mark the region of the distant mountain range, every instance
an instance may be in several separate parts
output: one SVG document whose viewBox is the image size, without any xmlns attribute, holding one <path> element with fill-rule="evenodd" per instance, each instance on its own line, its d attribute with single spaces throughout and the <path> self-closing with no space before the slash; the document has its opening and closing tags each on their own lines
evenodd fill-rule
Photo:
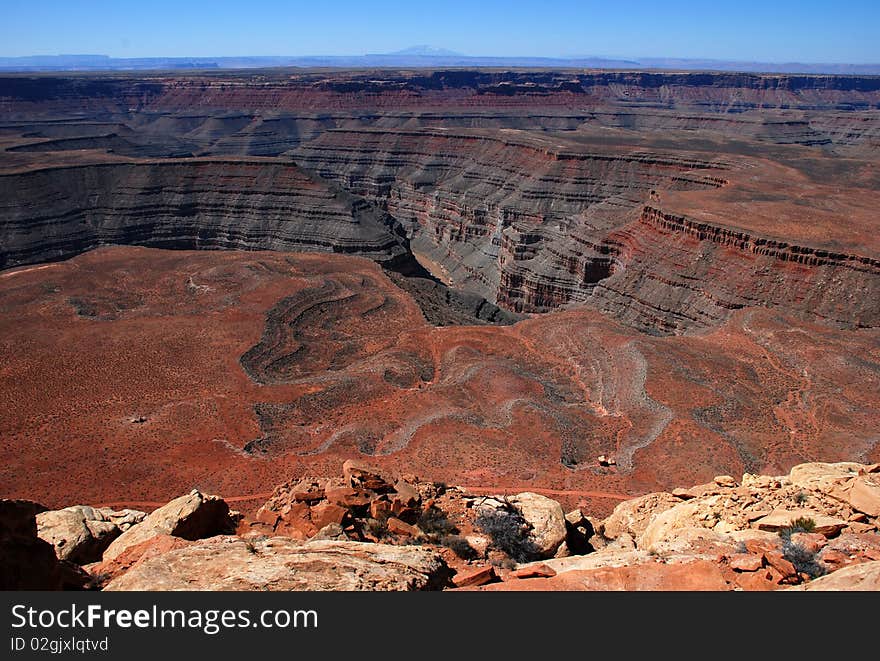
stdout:
<svg viewBox="0 0 880 661">
<path fill-rule="evenodd" d="M 802 63 L 781 63 L 671 58 L 643 58 L 621 59 L 595 57 L 467 56 L 446 49 L 425 45 L 420 45 L 389 53 L 354 56 L 256 56 L 114 58 L 106 55 L 68 54 L 48 56 L 0 57 L 0 71 L 14 72 L 67 71 L 178 70 L 183 69 L 227 69 L 293 67 L 311 68 L 330 67 L 340 68 L 407 67 L 441 68 L 448 67 L 537 67 L 556 68 L 698 70 L 817 74 L 880 75 L 880 64 Z"/>
</svg>

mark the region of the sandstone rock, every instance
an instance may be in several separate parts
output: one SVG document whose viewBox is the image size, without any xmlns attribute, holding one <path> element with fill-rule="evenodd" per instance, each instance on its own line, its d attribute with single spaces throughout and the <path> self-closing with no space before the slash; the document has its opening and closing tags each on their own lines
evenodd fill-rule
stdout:
<svg viewBox="0 0 880 661">
<path fill-rule="evenodd" d="M 127 548 L 112 560 L 105 560 L 87 565 L 85 569 L 89 572 L 96 587 L 102 587 L 110 581 L 124 573 L 141 562 L 161 555 L 170 551 L 187 547 L 194 542 L 165 534 L 159 534 Z"/>
<path fill-rule="evenodd" d="M 352 509 L 362 508 L 366 508 L 376 496 L 365 489 L 349 487 L 338 487 L 325 490 L 326 496 L 328 502 L 336 505 Z"/>
<path fill-rule="evenodd" d="M 571 556 L 573 554 L 572 550 L 568 547 L 567 541 L 563 541 L 563 543 L 558 547 L 552 558 L 562 558 Z"/>
<path fill-rule="evenodd" d="M 342 526 L 349 518 L 349 510 L 334 504 L 324 502 L 310 508 L 310 519 L 312 524 L 319 530 L 330 524 L 336 524 Z"/>
<path fill-rule="evenodd" d="M 417 527 L 406 523 L 395 517 L 389 517 L 386 522 L 388 531 L 393 534 L 416 538 L 422 535 L 421 530 Z"/>
<path fill-rule="evenodd" d="M 555 576 L 557 572 L 546 564 L 544 563 L 537 563 L 514 570 L 511 574 L 514 578 L 522 579 L 535 578 L 547 578 Z"/>
<path fill-rule="evenodd" d="M 781 485 L 778 479 L 771 476 L 761 475 L 757 475 L 749 473 L 744 473 L 741 480 L 741 486 L 756 489 L 778 489 Z"/>
<path fill-rule="evenodd" d="M 322 490 L 310 490 L 306 491 L 294 492 L 292 495 L 293 500 L 310 504 L 316 503 L 324 499 L 326 493 Z"/>
<path fill-rule="evenodd" d="M 820 562 L 832 571 L 837 570 L 854 562 L 854 559 L 848 555 L 836 550 L 824 549 L 819 556 Z"/>
<path fill-rule="evenodd" d="M 536 493 L 524 492 L 510 498 L 510 502 L 522 515 L 525 520 L 531 527 L 528 536 L 529 542 L 534 546 L 536 554 L 545 558 L 553 556 L 566 537 L 566 523 L 564 513 L 560 504 L 556 501 Z"/>
<path fill-rule="evenodd" d="M 394 485 L 394 493 L 392 496 L 392 502 L 398 501 L 402 506 L 412 508 L 417 507 L 420 501 L 420 495 L 417 489 L 411 484 L 403 480 L 398 480 Z"/>
<path fill-rule="evenodd" d="M 696 498 L 691 500 L 683 501 L 677 500 L 672 506 L 661 511 L 653 516 L 643 530 L 642 534 L 636 539 L 636 543 L 639 548 L 649 549 L 658 543 L 675 535 L 677 530 L 684 528 L 704 527 L 708 528 L 715 525 L 717 519 L 709 517 L 713 511 L 715 502 L 705 498 Z M 711 525 L 703 525 L 707 523 Z"/>
<path fill-rule="evenodd" d="M 36 515 L 47 508 L 29 501 L 0 499 L 0 590 L 44 590 L 77 589 L 83 586 L 90 578 L 74 565 L 58 560 L 52 545 L 37 536 Z"/>
<path fill-rule="evenodd" d="M 717 564 L 706 560 L 699 560 L 694 562 L 670 564 L 651 562 L 619 567 L 604 567 L 586 570 L 574 570 L 548 578 L 535 578 L 527 580 L 517 580 L 489 585 L 480 589 L 496 591 L 524 590 L 557 591 L 724 591 L 732 589 Z"/>
<path fill-rule="evenodd" d="M 358 461 L 349 459 L 343 463 L 343 473 L 346 484 L 355 488 L 361 488 L 380 493 L 386 493 L 394 490 L 393 486 L 386 481 L 381 475 L 378 469 Z"/>
<path fill-rule="evenodd" d="M 391 502 L 384 499 L 377 499 L 370 502 L 369 509 L 370 517 L 374 519 L 381 520 L 387 518 L 391 513 Z"/>
<path fill-rule="evenodd" d="M 146 513 L 130 510 L 114 511 L 108 508 L 97 509 L 88 506 L 78 505 L 58 510 L 42 512 L 36 516 L 39 537 L 52 544 L 58 558 L 82 565 L 100 560 L 104 551 L 116 537 L 133 525 L 139 523 L 146 517 Z"/>
<path fill-rule="evenodd" d="M 330 523 L 319 530 L 309 541 L 322 540 L 333 540 L 344 541 L 348 539 L 348 538 L 342 526 L 337 523 Z"/>
<path fill-rule="evenodd" d="M 491 540 L 487 537 L 483 535 L 469 535 L 464 538 L 467 543 L 476 553 L 478 557 L 485 558 L 491 544 Z"/>
<path fill-rule="evenodd" d="M 747 547 L 757 547 L 762 550 L 756 551 L 760 554 L 765 550 L 771 550 L 780 546 L 781 542 L 779 535 L 771 532 L 749 528 L 747 529 L 734 531 L 729 533 L 729 537 L 736 543 L 740 543 Z"/>
<path fill-rule="evenodd" d="M 681 487 L 675 487 L 670 493 L 675 497 L 684 500 L 689 499 L 694 497 L 689 491 L 688 489 Z"/>
<path fill-rule="evenodd" d="M 778 586 L 769 572 L 760 570 L 752 572 L 746 572 L 738 573 L 735 577 L 735 585 L 745 591 L 771 591 L 776 590 Z"/>
<path fill-rule="evenodd" d="M 880 475 L 874 474 L 870 474 L 857 477 L 854 479 L 847 495 L 847 501 L 852 508 L 873 517 L 880 517 Z"/>
<path fill-rule="evenodd" d="M 185 548 L 171 551 L 142 562 L 108 584 L 106 591 L 155 590 L 310 591 L 385 591 L 439 589 L 447 585 L 449 570 L 439 555 L 422 547 L 323 540 L 301 543 L 282 537 L 269 538 L 248 545 L 239 537 L 221 536 L 192 543 Z"/>
<path fill-rule="evenodd" d="M 797 545 L 803 548 L 810 553 L 817 553 L 828 544 L 828 540 L 823 534 L 817 533 L 807 533 L 799 532 L 791 535 L 790 539 L 792 543 Z"/>
<path fill-rule="evenodd" d="M 646 552 L 637 550 L 622 550 L 609 547 L 600 551 L 586 555 L 555 559 L 555 558 L 518 565 L 517 569 L 530 567 L 534 565 L 543 565 L 549 567 L 559 574 L 571 571 L 583 571 L 606 567 L 618 567 L 645 563 L 652 560 L 652 556 Z"/>
<path fill-rule="evenodd" d="M 292 501 L 290 504 L 283 506 L 279 512 L 271 512 L 277 517 L 272 532 L 278 535 L 284 535 L 302 541 L 316 534 L 318 529 L 311 520 L 311 509 L 307 503 Z M 258 516 L 262 514 L 262 509 Z"/>
<path fill-rule="evenodd" d="M 659 514 L 682 502 L 680 498 L 665 492 L 658 492 L 649 494 L 623 502 L 617 505 L 610 516 L 603 522 L 602 533 L 607 539 L 615 539 L 626 532 L 636 539 L 642 535 L 652 520 Z"/>
<path fill-rule="evenodd" d="M 610 544 L 605 548 L 610 548 L 614 550 L 633 550 L 637 547 L 635 541 L 629 533 L 622 533 Z"/>
<path fill-rule="evenodd" d="M 871 561 L 842 568 L 804 584 L 789 589 L 811 591 L 880 591 L 880 561 Z"/>
<path fill-rule="evenodd" d="M 791 526 L 794 521 L 799 518 L 811 519 L 815 525 L 814 532 L 829 536 L 833 536 L 848 525 L 845 521 L 824 515 L 808 509 L 788 510 L 778 509 L 752 523 L 757 529 L 773 532 L 777 532 Z"/>
<path fill-rule="evenodd" d="M 842 500 L 846 498 L 845 492 L 849 482 L 865 469 L 865 465 L 852 462 L 826 463 L 818 462 L 812 462 L 794 466 L 789 473 L 788 479 L 795 485 L 827 494 Z"/>
<path fill-rule="evenodd" d="M 720 475 L 713 478 L 713 482 L 718 485 L 718 486 L 732 488 L 736 486 L 736 481 L 732 476 L 726 475 Z"/>
<path fill-rule="evenodd" d="M 457 573 L 453 579 L 453 583 L 457 588 L 468 587 L 472 587 L 487 584 L 497 580 L 498 577 L 493 566 L 490 565 Z"/>
<path fill-rule="evenodd" d="M 149 514 L 141 523 L 133 526 L 113 541 L 103 554 L 104 560 L 113 560 L 126 549 L 159 534 L 165 534 L 190 540 L 231 532 L 235 527 L 235 522 L 229 517 L 229 508 L 225 501 L 216 496 L 204 495 L 197 490 L 193 490 Z"/>
<path fill-rule="evenodd" d="M 582 527 L 589 523 L 587 518 L 579 508 L 565 514 L 565 519 L 568 524 L 574 527 Z"/>
<path fill-rule="evenodd" d="M 734 551 L 735 542 L 730 535 L 701 527 L 689 526 L 674 529 L 662 539 L 643 548 L 654 554 L 693 555 L 720 555 L 729 554 Z"/>
<path fill-rule="evenodd" d="M 827 547 L 823 551 L 833 550 L 842 552 L 850 556 L 856 555 L 872 549 L 880 552 L 880 534 L 874 533 L 867 533 L 857 534 L 845 531 L 837 537 L 829 540 Z"/>
<path fill-rule="evenodd" d="M 789 581 L 797 579 L 798 573 L 795 567 L 790 561 L 785 558 L 781 552 L 771 551 L 764 554 L 764 558 L 769 566 L 779 572 L 783 580 Z"/>
<path fill-rule="evenodd" d="M 732 569 L 742 572 L 751 572 L 759 570 L 763 565 L 763 556 L 755 554 L 744 553 L 731 556 L 729 564 Z"/>
</svg>

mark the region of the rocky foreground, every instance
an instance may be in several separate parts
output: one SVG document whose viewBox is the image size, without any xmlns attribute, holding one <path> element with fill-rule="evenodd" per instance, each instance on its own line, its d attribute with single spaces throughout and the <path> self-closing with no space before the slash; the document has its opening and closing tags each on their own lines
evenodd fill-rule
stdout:
<svg viewBox="0 0 880 661">
<path fill-rule="evenodd" d="M 231 510 L 222 498 L 194 490 L 149 513 L 78 505 L 53 511 L 29 501 L 0 499 L 0 589 L 207 590 L 714 590 L 880 590 L 880 464 L 812 463 L 797 465 L 785 476 L 718 476 L 709 484 L 649 494 L 620 503 L 604 521 L 578 510 L 566 513 L 558 502 L 539 494 L 483 495 L 405 475 L 392 477 L 360 463 L 347 461 L 341 477 L 305 479 L 281 485 L 252 518 Z"/>
</svg>

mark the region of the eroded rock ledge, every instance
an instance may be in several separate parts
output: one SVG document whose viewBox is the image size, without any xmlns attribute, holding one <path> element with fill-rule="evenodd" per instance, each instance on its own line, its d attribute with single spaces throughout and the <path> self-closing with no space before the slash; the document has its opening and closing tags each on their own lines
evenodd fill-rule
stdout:
<svg viewBox="0 0 880 661">
<path fill-rule="evenodd" d="M 9 590 L 30 586 L 103 588 L 109 590 L 353 590 L 473 589 L 509 590 L 772 590 L 790 587 L 809 590 L 880 590 L 880 465 L 803 463 L 782 476 L 717 476 L 711 483 L 641 496 L 621 503 L 610 516 L 600 521 L 577 509 L 565 514 L 559 503 L 540 494 L 479 495 L 462 488 L 421 481 L 413 476 L 384 476 L 376 469 L 351 459 L 344 464 L 342 477 L 301 479 L 281 485 L 253 517 L 230 511 L 222 499 L 193 491 L 131 524 L 98 561 L 77 569 L 70 561 L 44 557 L 52 547 L 38 537 L 33 517 L 40 507 L 17 501 L 0 501 L 3 562 Z M 85 578 L 78 584 L 60 580 L 61 570 Z M 85 548 L 93 542 L 77 538 L 72 545 Z M 76 549 L 67 548 L 67 558 L 77 558 Z M 40 557 L 22 552 L 39 547 Z"/>
</svg>

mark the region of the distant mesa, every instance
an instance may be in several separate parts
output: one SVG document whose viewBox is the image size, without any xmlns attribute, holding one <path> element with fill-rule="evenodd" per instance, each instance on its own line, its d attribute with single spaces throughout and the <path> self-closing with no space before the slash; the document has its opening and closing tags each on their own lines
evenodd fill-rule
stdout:
<svg viewBox="0 0 880 661">
<path fill-rule="evenodd" d="M 787 63 L 653 57 L 647 58 L 606 57 L 593 55 L 563 56 L 475 56 L 462 54 L 445 48 L 426 45 L 418 45 L 391 52 L 356 55 L 227 56 L 197 57 L 192 56 L 123 58 L 85 54 L 0 57 L 0 72 L 151 70 L 280 68 L 284 67 L 317 68 L 410 67 L 415 68 L 454 67 L 528 67 L 532 68 L 708 71 L 856 75 L 880 75 L 880 63 Z"/>
<path fill-rule="evenodd" d="M 431 57 L 446 56 L 463 57 L 467 57 L 458 52 L 443 48 L 429 45 L 416 45 L 404 49 L 387 53 L 387 55 L 411 55 Z"/>
</svg>

